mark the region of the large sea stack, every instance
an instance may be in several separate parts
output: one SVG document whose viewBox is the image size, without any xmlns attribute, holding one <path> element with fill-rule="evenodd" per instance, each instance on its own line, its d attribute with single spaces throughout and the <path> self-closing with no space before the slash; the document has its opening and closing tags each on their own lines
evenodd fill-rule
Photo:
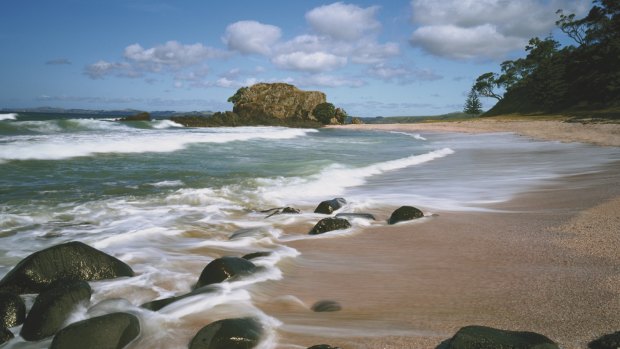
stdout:
<svg viewBox="0 0 620 349">
<path fill-rule="evenodd" d="M 317 105 L 322 103 L 326 103 L 326 96 L 323 92 L 315 91 L 303 91 L 292 85 L 283 83 L 259 83 L 248 87 L 244 87 L 239 89 L 236 94 L 228 100 L 234 104 L 233 112 L 244 118 L 274 118 L 282 120 L 288 119 L 311 120 L 316 120 L 313 112 Z"/>
</svg>

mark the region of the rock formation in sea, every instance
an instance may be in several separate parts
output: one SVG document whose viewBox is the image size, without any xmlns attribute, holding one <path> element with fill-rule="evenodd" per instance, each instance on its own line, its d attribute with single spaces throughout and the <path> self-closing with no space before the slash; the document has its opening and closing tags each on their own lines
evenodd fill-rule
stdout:
<svg viewBox="0 0 620 349">
<path fill-rule="evenodd" d="M 225 319 L 214 322 L 202 328 L 194 337 L 189 344 L 189 349 L 246 349 L 255 348 L 262 336 L 263 332 L 263 328 L 259 321 L 253 318 L 238 318 L 234 319 Z"/>
<path fill-rule="evenodd" d="M 190 127 L 246 126 L 280 126 L 303 127 L 318 127 L 328 124 L 342 124 L 347 116 L 343 109 L 337 108 L 332 104 L 327 102 L 325 93 L 318 91 L 303 91 L 292 85 L 284 83 L 259 83 L 248 87 L 242 87 L 227 100 L 233 104 L 233 111 L 217 112 L 210 116 L 188 116 L 172 117 L 171 121 Z"/>
</svg>

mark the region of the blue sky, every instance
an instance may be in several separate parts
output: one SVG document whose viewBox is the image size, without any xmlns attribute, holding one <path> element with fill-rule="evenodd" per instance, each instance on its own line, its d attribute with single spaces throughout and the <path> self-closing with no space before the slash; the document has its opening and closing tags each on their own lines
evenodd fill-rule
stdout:
<svg viewBox="0 0 620 349">
<path fill-rule="evenodd" d="M 329 101 L 357 116 L 434 115 L 461 110 L 467 93 L 476 77 L 485 72 L 498 70 L 500 61 L 522 57 L 528 39 L 535 36 L 559 35 L 554 25 L 557 9 L 584 14 L 591 5 L 590 0 L 460 0 L 360 1 L 348 2 L 272 0 L 261 1 L 71 0 L 4 1 L 0 16 L 0 109 L 47 106 L 67 108 L 166 110 L 229 110 L 233 107 L 225 100 L 240 87 L 259 82 L 289 82 L 302 89 L 325 91 Z M 483 99 L 485 107 L 493 106 L 494 100 Z"/>
</svg>

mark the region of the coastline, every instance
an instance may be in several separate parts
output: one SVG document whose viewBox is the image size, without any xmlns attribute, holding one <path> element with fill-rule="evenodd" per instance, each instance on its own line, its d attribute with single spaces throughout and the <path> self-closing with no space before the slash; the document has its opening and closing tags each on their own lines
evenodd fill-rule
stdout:
<svg viewBox="0 0 620 349">
<path fill-rule="evenodd" d="M 510 132 L 537 139 L 567 142 L 581 142 L 604 146 L 620 146 L 620 124 L 602 123 L 571 123 L 560 120 L 537 120 L 503 117 L 495 117 L 491 118 L 481 118 L 464 121 L 435 122 L 404 124 L 370 124 L 327 126 L 331 128 L 390 131 L 413 132 L 425 131 L 438 132 L 483 133 L 492 132 Z"/>
<path fill-rule="evenodd" d="M 438 212 L 437 216 L 395 226 L 373 225 L 352 236 L 289 242 L 290 246 L 301 252 L 300 256 L 282 266 L 283 280 L 256 286 L 257 305 L 285 323 L 279 330 L 279 348 L 300 348 L 322 343 L 345 348 L 435 348 L 465 325 L 482 325 L 511 330 L 537 332 L 549 337 L 565 349 L 585 348 L 592 339 L 620 330 L 620 262 L 617 257 L 620 239 L 620 161 L 589 173 L 563 177 L 519 195 L 508 201 L 490 206 L 491 212 Z M 532 136 L 508 123 L 449 123 L 398 125 L 359 125 L 344 128 L 409 131 L 480 132 L 512 132 Z M 341 312 L 313 313 L 309 308 L 319 300 L 334 300 L 342 306 Z M 599 144 L 615 145 L 619 125 L 613 125 Z M 583 141 L 583 137 L 551 134 L 550 139 L 565 141 Z M 391 212 L 377 213 L 377 219 L 385 221 Z M 550 130 L 536 122 L 536 128 Z"/>
</svg>

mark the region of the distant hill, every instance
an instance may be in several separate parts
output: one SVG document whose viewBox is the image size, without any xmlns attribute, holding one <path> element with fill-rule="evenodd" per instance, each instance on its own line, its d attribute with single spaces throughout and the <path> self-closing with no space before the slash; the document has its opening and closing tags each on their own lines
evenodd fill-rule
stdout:
<svg viewBox="0 0 620 349">
<path fill-rule="evenodd" d="M 469 119 L 478 117 L 479 116 L 464 113 L 462 112 L 455 112 L 451 113 L 433 116 L 398 116 L 384 117 L 380 116 L 376 117 L 359 117 L 362 122 L 366 124 L 386 124 L 409 123 L 416 123 L 438 121 L 447 121 L 454 120 Z"/>
<path fill-rule="evenodd" d="M 4 108 L 0 110 L 0 112 L 5 113 L 15 112 L 16 113 L 29 113 L 52 114 L 74 114 L 100 116 L 111 116 L 113 117 L 135 115 L 144 111 L 134 109 L 112 110 L 101 110 L 79 109 L 71 109 L 48 107 L 38 107 L 36 108 Z M 189 112 L 169 111 L 153 111 L 148 113 L 154 118 L 158 119 L 179 116 L 192 115 L 205 116 L 212 115 L 213 111 L 193 111 Z"/>
</svg>

